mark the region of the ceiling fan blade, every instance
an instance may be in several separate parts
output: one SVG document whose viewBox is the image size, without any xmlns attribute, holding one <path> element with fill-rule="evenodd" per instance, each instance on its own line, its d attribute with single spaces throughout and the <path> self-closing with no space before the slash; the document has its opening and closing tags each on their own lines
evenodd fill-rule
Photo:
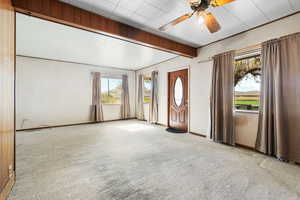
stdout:
<svg viewBox="0 0 300 200">
<path fill-rule="evenodd" d="M 214 17 L 212 13 L 205 13 L 204 16 L 204 22 L 208 29 L 211 33 L 214 33 L 220 30 L 221 28 L 220 24 L 218 22 L 215 17 Z"/>
<path fill-rule="evenodd" d="M 223 6 L 224 5 L 232 2 L 236 0 L 211 0 L 210 5 L 214 7 L 221 6 Z"/>
<path fill-rule="evenodd" d="M 169 23 L 160 27 L 159 29 L 160 31 L 164 31 L 168 29 L 169 27 L 174 26 L 188 19 L 193 16 L 194 13 L 189 13 L 191 14 L 186 14 L 182 16 L 177 18 Z"/>
</svg>

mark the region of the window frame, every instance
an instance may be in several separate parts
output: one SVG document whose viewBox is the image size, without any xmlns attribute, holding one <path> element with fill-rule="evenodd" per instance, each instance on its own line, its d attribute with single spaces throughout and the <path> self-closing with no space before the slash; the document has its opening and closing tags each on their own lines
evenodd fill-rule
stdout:
<svg viewBox="0 0 300 200">
<path fill-rule="evenodd" d="M 254 114 L 259 114 L 260 107 L 260 103 L 259 106 L 258 110 L 241 110 L 236 108 L 236 104 L 235 103 L 236 99 L 235 96 L 236 98 L 235 91 L 235 87 L 234 85 L 233 98 L 233 105 L 234 105 L 233 109 L 235 113 Z M 260 56 L 261 58 L 262 54 L 261 50 L 257 50 L 257 51 L 250 53 L 246 53 L 246 54 L 234 57 L 234 60 L 235 62 L 239 60 L 254 58 Z M 260 92 L 259 99 L 261 95 L 261 90 Z M 234 70 L 236 66 L 235 65 L 234 63 Z M 235 77 L 235 74 L 234 75 Z"/>
<path fill-rule="evenodd" d="M 103 78 L 104 79 L 108 79 L 108 89 L 107 93 L 109 96 L 109 91 L 110 89 L 109 84 L 109 80 L 112 79 L 121 80 L 121 84 L 123 84 L 123 81 L 121 76 L 117 76 L 103 75 L 105 76 L 101 76 L 101 80 L 100 80 L 101 82 Z M 120 99 L 119 103 L 103 103 L 102 101 L 102 97 L 101 98 L 101 104 L 104 105 L 119 105 L 123 104 L 121 102 L 121 97 L 120 95 Z M 102 96 L 102 82 L 101 83 L 101 93 L 100 95 Z M 123 92 L 121 88 L 121 93 Z"/>
</svg>

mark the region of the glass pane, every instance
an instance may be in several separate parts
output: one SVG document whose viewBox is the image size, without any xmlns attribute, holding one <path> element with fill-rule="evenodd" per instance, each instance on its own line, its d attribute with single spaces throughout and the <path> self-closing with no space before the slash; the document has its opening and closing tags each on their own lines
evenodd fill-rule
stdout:
<svg viewBox="0 0 300 200">
<path fill-rule="evenodd" d="M 252 57 L 243 59 L 235 61 L 235 97 L 235 109 L 240 110 L 259 111 L 259 107 L 261 78 L 261 62 L 259 56 Z"/>
<path fill-rule="evenodd" d="M 175 82 L 174 89 L 174 97 L 175 103 L 178 107 L 179 106 L 182 104 L 183 98 L 183 85 L 182 81 L 180 77 L 178 77 Z"/>
<path fill-rule="evenodd" d="M 144 78 L 144 103 L 148 103 L 150 102 L 151 92 L 151 78 Z"/>
<path fill-rule="evenodd" d="M 114 104 L 119 104 L 121 103 L 120 99 L 121 101 L 122 85 L 122 80 L 120 79 L 109 79 L 109 92 L 108 90 L 109 96 L 109 103 Z"/>
<path fill-rule="evenodd" d="M 105 104 L 120 104 L 121 102 L 122 84 L 122 79 L 108 78 L 101 78 L 101 93 L 102 103 Z"/>
</svg>

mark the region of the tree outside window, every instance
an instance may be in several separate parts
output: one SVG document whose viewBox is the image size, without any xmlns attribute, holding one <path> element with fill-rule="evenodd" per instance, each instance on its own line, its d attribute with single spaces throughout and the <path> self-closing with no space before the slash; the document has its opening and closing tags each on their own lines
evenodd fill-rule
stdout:
<svg viewBox="0 0 300 200">
<path fill-rule="evenodd" d="M 235 60 L 235 65 L 234 90 L 235 108 L 238 110 L 255 111 L 259 111 L 260 99 L 260 95 L 261 73 L 261 60 L 260 56 L 255 56 L 251 57 Z"/>
<path fill-rule="evenodd" d="M 101 79 L 101 98 L 102 104 L 121 104 L 122 85 L 122 79 L 118 78 L 108 78 L 104 77 L 102 78 Z"/>
</svg>

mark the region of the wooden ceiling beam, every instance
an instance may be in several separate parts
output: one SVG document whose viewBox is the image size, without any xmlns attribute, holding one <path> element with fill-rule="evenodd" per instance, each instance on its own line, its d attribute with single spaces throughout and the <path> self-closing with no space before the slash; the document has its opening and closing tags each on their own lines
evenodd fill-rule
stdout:
<svg viewBox="0 0 300 200">
<path fill-rule="evenodd" d="M 78 28 L 85 30 L 103 34 L 127 41 L 132 42 L 153 48 L 192 58 L 197 56 L 197 48 L 192 47 L 166 38 L 150 33 L 128 25 L 119 22 L 99 15 L 56 0 L 12 0 L 16 11 L 25 14 L 62 24 Z"/>
</svg>

